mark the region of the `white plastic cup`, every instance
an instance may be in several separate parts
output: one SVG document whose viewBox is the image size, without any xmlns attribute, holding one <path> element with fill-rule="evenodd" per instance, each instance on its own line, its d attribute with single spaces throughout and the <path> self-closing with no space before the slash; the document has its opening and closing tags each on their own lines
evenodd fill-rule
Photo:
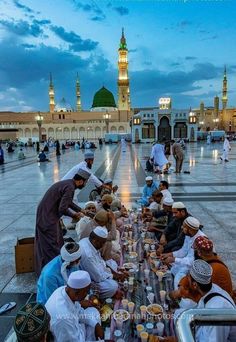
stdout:
<svg viewBox="0 0 236 342">
<path fill-rule="evenodd" d="M 154 251 L 156 247 L 153 243 L 151 246 L 151 250 Z"/>
<path fill-rule="evenodd" d="M 164 332 L 165 325 L 163 324 L 165 323 L 159 322 L 156 324 L 156 329 L 158 337 L 159 336 L 163 336 Z"/>
<path fill-rule="evenodd" d="M 144 273 L 145 279 L 148 279 L 149 278 L 150 270 L 148 269 L 144 269 Z"/>
<path fill-rule="evenodd" d="M 164 303 L 166 298 L 166 291 L 164 290 L 160 290 L 159 294 L 160 292 L 160 299 L 162 303 Z"/>
<path fill-rule="evenodd" d="M 148 294 L 151 292 L 152 292 L 152 287 L 150 286 L 146 286 L 147 295 Z"/>
<path fill-rule="evenodd" d="M 121 301 L 123 309 L 126 310 L 128 309 L 128 299 L 122 299 L 122 301 Z"/>
<path fill-rule="evenodd" d="M 132 314 L 134 310 L 135 304 L 133 302 L 129 302 L 128 305 L 128 309 L 129 313 L 131 313 Z"/>
<path fill-rule="evenodd" d="M 134 232 L 130 231 L 128 232 L 129 238 L 131 238 L 132 240 L 133 233 Z"/>
<path fill-rule="evenodd" d="M 130 254 L 133 250 L 133 249 L 132 245 L 128 245 L 128 250 Z"/>
<path fill-rule="evenodd" d="M 150 292 L 147 297 L 149 300 L 151 305 L 152 304 L 154 303 L 155 294 L 152 292 Z"/>
<path fill-rule="evenodd" d="M 157 270 L 160 266 L 160 261 L 158 260 L 154 260 L 154 265 Z"/>
<path fill-rule="evenodd" d="M 116 320 L 116 328 L 121 331 L 122 331 L 123 325 L 123 320 L 119 318 L 117 319 Z"/>
<path fill-rule="evenodd" d="M 144 249 L 147 253 L 149 251 L 150 245 L 149 244 L 145 244 L 144 247 Z"/>
<path fill-rule="evenodd" d="M 147 342 L 148 340 L 148 333 L 144 331 L 140 333 L 140 337 L 142 342 Z"/>
<path fill-rule="evenodd" d="M 164 274 L 163 272 L 159 271 L 157 271 L 156 274 L 158 278 L 159 282 L 161 282 L 163 278 Z"/>
<path fill-rule="evenodd" d="M 128 232 L 125 231 L 124 233 L 124 237 L 126 237 L 127 239 L 128 235 Z"/>
</svg>

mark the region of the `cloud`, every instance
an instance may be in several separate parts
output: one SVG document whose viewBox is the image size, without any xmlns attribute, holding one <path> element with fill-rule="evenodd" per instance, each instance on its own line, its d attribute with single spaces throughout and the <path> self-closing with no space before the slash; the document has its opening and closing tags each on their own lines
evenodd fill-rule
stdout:
<svg viewBox="0 0 236 342">
<path fill-rule="evenodd" d="M 98 42 L 87 39 L 84 40 L 78 35 L 74 32 L 73 31 L 67 32 L 63 27 L 59 26 L 53 26 L 52 24 L 51 29 L 58 37 L 67 42 L 71 44 L 70 46 L 70 50 L 73 51 L 77 52 L 82 51 L 89 51 L 93 50 L 97 47 L 98 43 Z"/>
<path fill-rule="evenodd" d="M 96 3 L 94 2 L 90 4 L 84 4 L 80 1 L 76 0 L 70 0 L 73 4 L 76 10 L 83 10 L 83 11 L 91 14 L 95 16 L 91 17 L 91 20 L 96 21 L 101 21 L 105 20 L 106 17 L 104 13 Z"/>
<path fill-rule="evenodd" d="M 34 11 L 30 8 L 29 7 L 22 4 L 17 0 L 14 0 L 13 2 L 17 8 L 21 9 L 26 13 L 34 13 Z"/>
<path fill-rule="evenodd" d="M 26 44 L 21 44 L 21 46 L 27 49 L 30 49 L 38 47 L 37 46 L 33 44 L 24 43 Z"/>
<path fill-rule="evenodd" d="M 129 13 L 129 9 L 123 6 L 118 6 L 120 7 L 115 7 L 113 8 L 118 14 L 122 16 L 130 14 Z"/>
<path fill-rule="evenodd" d="M 196 60 L 197 58 L 198 57 L 191 56 L 187 56 L 186 55 L 185 60 Z"/>
<path fill-rule="evenodd" d="M 40 26 L 37 20 L 33 20 L 32 24 L 24 20 L 21 20 L 15 21 L 12 19 L 11 21 L 5 20 L 0 20 L 0 24 L 4 27 L 10 32 L 17 35 L 22 36 L 29 36 L 38 37 L 42 35 L 43 34 L 43 30 Z"/>
<path fill-rule="evenodd" d="M 10 38 L 0 41 L 0 63 L 1 67 L 0 72 L 0 106 L 1 110 L 7 109 L 17 111 L 26 110 L 24 106 L 19 103 L 23 100 L 29 108 L 36 110 L 48 110 L 48 98 L 49 72 L 52 72 L 57 102 L 64 96 L 71 103 L 75 106 L 75 83 L 77 71 L 81 82 L 83 105 L 86 109 L 91 106 L 93 94 L 102 86 L 103 82 L 107 85 L 109 89 L 116 90 L 116 86 L 117 70 L 113 70 L 109 62 L 104 56 L 97 53 L 91 54 L 88 58 L 83 58 L 68 51 L 46 46 L 42 44 L 35 48 L 30 49 L 18 42 L 17 38 Z M 13 93 L 8 90 L 12 88 L 18 90 Z"/>
</svg>

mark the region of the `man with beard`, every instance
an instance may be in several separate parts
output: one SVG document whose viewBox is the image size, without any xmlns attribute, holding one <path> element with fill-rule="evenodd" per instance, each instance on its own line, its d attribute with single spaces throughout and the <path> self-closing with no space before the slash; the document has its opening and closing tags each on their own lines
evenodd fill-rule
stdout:
<svg viewBox="0 0 236 342">
<path fill-rule="evenodd" d="M 84 170 L 90 174 L 89 182 L 90 181 L 94 183 L 96 187 L 100 187 L 104 185 L 103 184 L 91 171 L 94 160 L 94 153 L 90 151 L 84 153 L 84 161 L 83 161 L 76 165 L 68 171 L 62 179 L 62 180 L 73 179 L 74 175 L 81 169 Z"/>
<path fill-rule="evenodd" d="M 200 229 L 200 222 L 196 218 L 189 216 L 184 220 L 183 225 L 183 232 L 185 236 L 183 247 L 178 250 L 174 252 L 162 254 L 161 259 L 166 265 L 171 266 L 171 272 L 174 276 L 174 288 L 177 289 L 179 282 L 189 271 L 191 267 L 194 260 L 194 251 L 193 246 L 195 239 L 199 236 L 206 236 Z"/>
<path fill-rule="evenodd" d="M 149 206 L 149 199 L 152 195 L 154 191 L 158 189 L 158 184 L 155 182 L 154 182 L 152 177 L 150 176 L 148 176 L 145 178 L 146 184 L 143 189 L 143 191 L 142 198 L 137 202 L 139 203 L 143 206 Z"/>
<path fill-rule="evenodd" d="M 84 170 L 78 170 L 77 174 L 71 179 L 60 181 L 52 185 L 45 194 L 40 203 L 37 209 L 36 220 L 35 247 L 35 269 L 38 276 L 39 276 L 43 267 L 44 266 L 55 257 L 59 255 L 60 249 L 64 244 L 62 230 L 60 224 L 60 218 L 64 215 L 77 219 L 81 217 L 81 208 L 76 205 L 73 201 L 74 193 L 76 189 L 82 189 L 85 185 L 91 174 Z"/>
</svg>

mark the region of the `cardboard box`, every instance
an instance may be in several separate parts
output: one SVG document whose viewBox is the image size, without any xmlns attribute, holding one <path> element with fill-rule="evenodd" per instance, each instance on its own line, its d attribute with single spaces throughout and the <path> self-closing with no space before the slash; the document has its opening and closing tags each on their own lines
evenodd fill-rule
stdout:
<svg viewBox="0 0 236 342">
<path fill-rule="evenodd" d="M 33 272 L 34 270 L 34 237 L 30 237 L 28 238 L 18 239 L 15 248 L 15 258 L 16 274 L 23 273 Z"/>
</svg>

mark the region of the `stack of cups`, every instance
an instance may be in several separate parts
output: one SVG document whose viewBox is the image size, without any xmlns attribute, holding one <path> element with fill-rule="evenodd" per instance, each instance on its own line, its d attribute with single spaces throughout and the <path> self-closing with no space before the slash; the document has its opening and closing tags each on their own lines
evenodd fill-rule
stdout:
<svg viewBox="0 0 236 342">
<path fill-rule="evenodd" d="M 123 319 L 119 318 L 117 318 L 116 321 L 116 328 L 121 331 L 122 331 L 123 325 Z"/>
<path fill-rule="evenodd" d="M 157 335 L 162 337 L 164 333 L 164 327 L 165 327 L 164 323 L 160 322 L 159 321 L 156 325 L 156 331 Z"/>
<path fill-rule="evenodd" d="M 137 336 L 140 338 L 141 331 L 142 333 L 144 330 L 144 326 L 142 324 L 138 324 L 136 327 L 137 331 Z"/>
<path fill-rule="evenodd" d="M 164 290 L 160 290 L 159 294 L 160 292 L 160 299 L 162 304 L 166 303 L 165 302 L 166 296 L 166 291 Z"/>
</svg>

